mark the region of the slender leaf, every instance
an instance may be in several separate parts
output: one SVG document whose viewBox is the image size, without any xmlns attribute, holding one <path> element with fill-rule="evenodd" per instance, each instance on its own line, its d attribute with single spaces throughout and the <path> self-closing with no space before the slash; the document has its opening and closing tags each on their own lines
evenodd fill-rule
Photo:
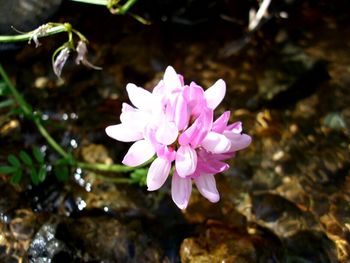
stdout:
<svg viewBox="0 0 350 263">
<path fill-rule="evenodd" d="M 47 172 L 46 174 L 46 168 L 45 166 L 41 166 L 38 173 L 38 179 L 41 183 L 42 182 L 45 180 Z"/>
<path fill-rule="evenodd" d="M 33 166 L 30 171 L 30 177 L 32 182 L 36 185 L 38 185 L 40 181 L 38 175 L 38 174 L 35 168 Z"/>
<path fill-rule="evenodd" d="M 35 158 L 38 163 L 43 164 L 44 162 L 44 156 L 42 152 L 41 152 L 39 148 L 36 147 L 32 149 L 34 150 L 32 151 Z"/>
<path fill-rule="evenodd" d="M 15 101 L 12 99 L 6 99 L 8 100 L 1 101 L 0 104 L 0 109 L 3 108 L 11 106 L 15 104 Z"/>
<path fill-rule="evenodd" d="M 1 81 L 0 84 L 0 96 L 8 95 L 10 92 L 6 84 L 4 83 L 6 82 Z"/>
<path fill-rule="evenodd" d="M 19 169 L 19 170 L 16 171 L 11 178 L 10 181 L 13 184 L 18 184 L 21 179 L 23 174 L 22 172 L 23 171 Z"/>
<path fill-rule="evenodd" d="M 10 116 L 13 115 L 19 116 L 17 115 L 23 115 L 24 113 L 22 109 L 20 108 L 15 108 L 11 110 L 8 115 Z"/>
<path fill-rule="evenodd" d="M 14 167 L 18 169 L 21 167 L 21 164 L 18 158 L 15 156 L 11 154 L 7 157 L 9 163 Z"/>
<path fill-rule="evenodd" d="M 26 151 L 21 150 L 19 154 L 20 159 L 28 166 L 32 166 L 33 164 L 32 160 L 28 153 L 24 152 Z"/>
<path fill-rule="evenodd" d="M 0 166 L 0 174 L 8 174 L 15 173 L 18 169 L 16 167 L 10 166 Z"/>
</svg>

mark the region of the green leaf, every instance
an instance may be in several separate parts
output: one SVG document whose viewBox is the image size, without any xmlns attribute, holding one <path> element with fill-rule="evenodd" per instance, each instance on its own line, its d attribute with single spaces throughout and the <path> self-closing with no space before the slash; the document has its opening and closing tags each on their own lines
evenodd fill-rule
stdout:
<svg viewBox="0 0 350 263">
<path fill-rule="evenodd" d="M 23 170 L 17 170 L 11 178 L 10 181 L 12 184 L 18 184 L 21 179 L 23 174 L 22 171 Z"/>
<path fill-rule="evenodd" d="M 38 179 L 41 183 L 42 182 L 45 180 L 46 176 L 47 173 L 46 168 L 45 166 L 41 166 L 38 173 Z"/>
<path fill-rule="evenodd" d="M 2 96 L 10 94 L 10 92 L 6 84 L 4 83 L 6 82 L 1 81 L 0 84 L 0 96 Z"/>
<path fill-rule="evenodd" d="M 20 159 L 28 166 L 32 166 L 33 164 L 32 160 L 28 153 L 24 152 L 26 151 L 21 150 L 19 154 Z"/>
<path fill-rule="evenodd" d="M 30 171 L 30 177 L 32 182 L 36 185 L 38 185 L 40 181 L 38 175 L 38 174 L 35 168 L 33 166 Z"/>
<path fill-rule="evenodd" d="M 54 172 L 56 176 L 59 181 L 67 181 L 69 178 L 69 170 L 67 166 L 63 165 L 57 165 L 59 166 L 54 166 Z"/>
<path fill-rule="evenodd" d="M 20 168 L 21 164 L 18 158 L 15 156 L 11 154 L 7 157 L 9 163 L 14 167 L 18 169 Z"/>
<path fill-rule="evenodd" d="M 36 147 L 32 149 L 34 150 L 32 151 L 35 158 L 38 163 L 43 164 L 44 162 L 44 156 L 42 152 L 41 152 L 39 148 Z"/>
<path fill-rule="evenodd" d="M 8 174 L 15 173 L 18 169 L 18 168 L 11 166 L 0 166 L 0 174 Z"/>
<path fill-rule="evenodd" d="M 22 115 L 24 114 L 23 110 L 20 108 L 15 108 L 11 110 L 8 115 L 10 116 L 15 115 L 17 116 Z"/>
<path fill-rule="evenodd" d="M 3 108 L 5 108 L 13 105 L 14 103 L 15 105 L 15 101 L 12 99 L 6 99 L 8 100 L 1 101 L 0 104 L 0 109 Z"/>
</svg>

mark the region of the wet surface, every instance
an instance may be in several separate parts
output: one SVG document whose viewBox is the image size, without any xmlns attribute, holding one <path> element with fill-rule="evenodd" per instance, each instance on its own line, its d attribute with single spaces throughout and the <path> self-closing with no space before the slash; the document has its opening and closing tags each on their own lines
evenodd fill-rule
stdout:
<svg viewBox="0 0 350 263">
<path fill-rule="evenodd" d="M 143 26 L 128 16 L 118 17 L 110 15 L 102 8 L 88 7 L 73 3 L 64 3 L 54 19 L 70 22 L 90 39 L 89 54 L 93 63 L 103 67 L 104 71 L 93 71 L 76 65 L 70 60 L 63 70 L 62 80 L 58 80 L 53 74 L 50 63 L 51 54 L 65 38 L 59 36 L 42 41 L 42 46 L 36 49 L 32 46 L 17 51 L 13 59 L 1 61 L 13 80 L 33 106 L 45 114 L 48 129 L 61 144 L 85 162 L 119 163 L 129 145 L 110 140 L 104 133 L 104 127 L 117 122 L 122 102 L 126 100 L 125 86 L 129 82 L 152 89 L 167 65 L 172 65 L 188 79 L 209 88 L 219 77 L 225 80 L 228 88 L 226 98 L 217 111 L 232 110 L 231 121 L 242 120 L 245 132 L 253 137 L 253 144 L 230 161 L 231 167 L 225 174 L 216 175 L 221 201 L 212 205 L 194 190 L 188 208 L 182 212 L 172 203 L 168 184 L 158 192 L 147 192 L 144 186 L 117 184 L 103 180 L 91 172 L 79 169 L 70 171 L 71 179 L 66 183 L 58 182 L 51 173 L 46 182 L 38 186 L 31 186 L 28 179 L 15 186 L 10 185 L 5 174 L 0 177 L 0 262 L 145 262 L 348 262 L 350 258 L 350 172 L 350 71 L 348 2 L 339 0 L 331 3 L 324 1 L 291 1 L 287 4 L 275 5 L 275 12 L 286 11 L 289 19 L 272 17 L 258 31 L 248 35 L 245 31 L 248 16 L 241 16 L 250 9 L 236 2 L 213 1 L 209 13 L 201 12 L 204 4 L 194 0 L 183 13 L 178 4 L 160 5 L 158 1 L 141 3 L 135 10 L 154 19 L 152 26 Z M 32 146 L 45 147 L 45 142 L 30 122 L 20 118 L 5 117 L 5 112 L 0 111 L 0 162 L 5 162 L 7 155 Z M 46 158 L 55 160 L 55 154 L 47 147 Z M 107 174 L 116 178 L 120 174 Z"/>
</svg>

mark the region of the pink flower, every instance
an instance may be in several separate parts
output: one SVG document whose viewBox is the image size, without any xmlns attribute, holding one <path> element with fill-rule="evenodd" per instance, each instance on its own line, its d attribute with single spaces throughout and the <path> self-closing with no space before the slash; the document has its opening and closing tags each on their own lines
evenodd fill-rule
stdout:
<svg viewBox="0 0 350 263">
<path fill-rule="evenodd" d="M 222 102 L 226 92 L 226 85 L 223 80 L 219 80 L 212 86 L 205 91 L 193 81 L 190 85 L 185 85 L 182 76 L 177 74 L 173 68 L 169 66 L 166 70 L 163 78 L 155 88 L 150 92 L 133 84 L 128 84 L 126 88 L 132 106 L 124 102 L 120 119 L 121 123 L 106 128 L 107 135 L 117 140 L 127 142 L 134 142 L 122 161 L 126 166 L 138 166 L 149 160 L 155 155 L 157 156 L 150 166 L 147 176 L 148 191 L 158 190 L 165 182 L 170 173 L 173 162 L 176 164 L 172 179 L 171 195 L 173 200 L 180 209 L 186 209 L 192 190 L 192 182 L 194 182 L 199 192 L 211 202 L 217 202 L 220 198 L 216 185 L 214 175 L 227 170 L 230 166 L 224 161 L 233 157 L 237 151 L 246 148 L 251 142 L 251 136 L 242 133 L 242 124 L 238 122 L 229 125 L 230 111 L 225 112 L 214 121 L 213 117 L 215 108 Z"/>
</svg>

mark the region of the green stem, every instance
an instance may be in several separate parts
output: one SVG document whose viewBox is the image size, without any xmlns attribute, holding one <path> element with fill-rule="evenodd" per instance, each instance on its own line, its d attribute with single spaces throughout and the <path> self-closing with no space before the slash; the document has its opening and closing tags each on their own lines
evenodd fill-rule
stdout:
<svg viewBox="0 0 350 263">
<path fill-rule="evenodd" d="M 51 147 L 63 157 L 65 158 L 69 158 L 70 155 L 55 141 L 44 127 L 41 123 L 39 119 L 35 118 L 34 117 L 34 122 L 42 136 L 44 137 Z"/>
<path fill-rule="evenodd" d="M 109 0 L 69 0 L 75 2 L 79 2 L 89 4 L 102 5 L 106 6 L 108 1 Z"/>
<path fill-rule="evenodd" d="M 0 73 L 6 84 L 12 93 L 15 99 L 26 116 L 30 117 L 34 122 L 36 126 L 41 134 L 47 141 L 51 147 L 57 151 L 62 157 L 66 158 L 69 156 L 67 152 L 54 140 L 48 132 L 43 126 L 38 118 L 33 113 L 27 103 L 9 79 L 2 66 L 1 64 L 0 66 Z"/>
<path fill-rule="evenodd" d="M 94 177 L 97 178 L 98 178 L 104 181 L 116 183 L 122 183 L 131 184 L 135 182 L 133 180 L 129 178 L 113 177 L 109 177 L 97 174 L 94 174 Z"/>
<path fill-rule="evenodd" d="M 64 158 L 72 158 L 51 136 L 49 133 L 41 123 L 37 116 L 33 113 L 27 103 L 21 95 L 17 90 L 8 77 L 6 73 L 1 64 L 0 65 L 0 74 L 8 87 L 12 93 L 15 99 L 20 106 L 25 115 L 32 119 L 41 134 L 46 140 L 51 147 Z M 132 171 L 136 169 L 135 167 L 130 167 L 122 165 L 110 165 L 98 163 L 94 163 L 76 162 L 73 159 L 73 165 L 86 169 L 96 170 L 100 171 L 111 172 L 128 172 Z M 123 183 L 130 182 L 130 179 L 117 178 L 116 181 L 125 182 Z M 142 165 L 146 165 L 150 162 L 146 162 L 146 163 Z"/>
<path fill-rule="evenodd" d="M 99 163 L 92 163 L 78 162 L 77 161 L 76 166 L 85 169 L 97 170 L 101 171 L 110 172 L 129 172 L 135 170 L 135 167 L 130 167 L 122 165 L 119 165 L 115 164 L 111 165 Z"/>
<path fill-rule="evenodd" d="M 126 3 L 119 8 L 118 9 L 118 14 L 122 14 L 122 15 L 126 13 L 137 1 L 138 0 L 128 0 Z"/>
<path fill-rule="evenodd" d="M 23 98 L 19 93 L 12 83 L 9 79 L 1 64 L 0 65 L 0 74 L 4 80 L 8 88 L 9 88 L 13 95 L 25 114 L 28 115 L 32 115 L 30 108 Z"/>
<path fill-rule="evenodd" d="M 6 35 L 0 36 L 0 42 L 6 42 L 4 43 L 11 42 L 27 41 L 33 38 L 33 31 L 30 32 L 18 35 Z M 41 37 L 49 36 L 67 31 L 67 29 L 66 25 L 56 25 L 52 27 L 47 29 L 43 35 L 38 35 L 39 39 Z"/>
</svg>

